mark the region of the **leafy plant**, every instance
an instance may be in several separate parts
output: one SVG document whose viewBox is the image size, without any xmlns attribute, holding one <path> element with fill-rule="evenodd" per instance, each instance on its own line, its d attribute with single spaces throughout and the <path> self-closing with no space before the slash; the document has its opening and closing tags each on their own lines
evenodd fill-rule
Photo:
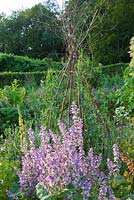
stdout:
<svg viewBox="0 0 134 200">
<path fill-rule="evenodd" d="M 69 196 L 69 193 L 73 192 L 73 194 L 76 190 L 72 184 L 71 186 L 71 184 L 67 186 L 68 187 L 62 190 L 63 191 L 56 192 L 53 194 L 49 194 L 47 190 L 45 189 L 44 188 L 42 184 L 38 183 L 36 186 L 36 191 L 37 197 L 41 200 L 58 200 L 62 199 L 60 200 L 64 199 L 68 194 Z M 80 195 L 79 193 L 79 197 L 77 196 L 79 198 L 79 200 L 80 200 Z"/>
<path fill-rule="evenodd" d="M 129 51 L 131 59 L 129 67 L 127 67 L 126 71 L 125 69 L 124 78 L 124 84 L 117 92 L 118 101 L 117 104 L 124 106 L 125 106 L 125 107 L 128 111 L 131 117 L 133 117 L 134 115 L 134 79 L 133 75 L 134 61 L 134 37 L 133 37 L 130 42 L 130 53 Z"/>
<path fill-rule="evenodd" d="M 10 152 L 10 156 L 9 155 L 8 150 L 7 152 L 6 144 L 2 144 L 4 145 L 0 145 L 0 199 L 7 200 L 7 195 L 6 191 L 9 190 L 14 190 L 14 192 L 19 185 L 18 182 L 19 181 L 18 176 L 17 176 L 15 171 L 14 168 L 19 168 L 20 164 L 21 163 L 17 160 L 17 156 L 15 161 L 14 159 L 13 161 L 13 156 L 11 156 L 11 154 L 13 155 L 13 152 Z M 13 151 L 13 148 L 12 149 Z"/>
<path fill-rule="evenodd" d="M 95 156 L 92 148 L 89 150 L 87 155 L 85 155 L 83 143 L 83 139 L 82 132 L 83 125 L 82 121 L 78 116 L 78 109 L 74 103 L 72 106 L 72 112 L 73 116 L 72 118 L 73 124 L 68 130 L 63 122 L 59 122 L 59 127 L 62 135 L 55 135 L 50 129 L 48 133 L 43 126 L 40 132 L 41 141 L 40 145 L 36 148 L 34 135 L 31 129 L 28 133 L 30 142 L 28 146 L 24 145 L 22 151 L 23 149 L 22 166 L 22 170 L 19 174 L 21 190 L 27 195 L 32 194 L 34 199 L 35 191 L 36 186 L 38 197 L 41 199 L 60 199 L 62 195 L 66 192 L 70 192 L 68 187 L 70 184 L 73 185 L 72 192 L 67 195 L 69 199 L 75 199 L 75 195 L 79 199 L 83 198 L 87 199 L 91 196 L 97 194 L 99 199 L 107 197 L 114 198 L 114 195 L 108 180 L 109 180 L 119 172 L 119 151 L 117 145 L 113 145 L 114 158 L 113 162 L 108 159 L 108 169 L 109 171 L 108 178 L 102 170 L 101 172 L 100 166 L 102 158 L 101 153 L 99 156 Z M 79 197 L 77 196 L 79 193 Z"/>
<path fill-rule="evenodd" d="M 3 134 L 4 130 L 9 127 L 15 127 L 18 123 L 18 116 L 17 105 L 23 106 L 21 105 L 23 105 L 26 94 L 26 91 L 24 87 L 20 87 L 18 81 L 16 80 L 14 80 L 11 86 L 6 86 L 2 89 L 0 89 L 0 125 L 1 123 L 0 133 Z"/>
</svg>

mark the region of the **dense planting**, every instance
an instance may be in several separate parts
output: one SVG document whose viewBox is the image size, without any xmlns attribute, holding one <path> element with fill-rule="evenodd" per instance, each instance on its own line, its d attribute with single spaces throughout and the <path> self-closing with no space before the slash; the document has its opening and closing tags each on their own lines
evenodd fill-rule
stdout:
<svg viewBox="0 0 134 200">
<path fill-rule="evenodd" d="M 134 194 L 134 81 L 134 37 L 130 42 L 130 64 L 122 63 L 124 60 L 128 60 L 125 54 L 128 45 L 126 42 L 131 31 L 124 38 L 124 33 L 120 33 L 123 27 L 119 19 L 121 14 L 124 24 L 129 19 L 124 17 L 132 15 L 131 11 L 122 17 L 124 9 L 122 4 L 134 9 L 126 0 L 113 2 L 103 1 L 78 1 L 72 0 L 66 1 L 65 6 L 62 12 L 57 12 L 57 8 L 52 0 L 44 4 L 40 4 L 24 11 L 19 11 L 8 17 L 0 16 L 0 41 L 2 41 L 0 46 L 1 52 L 8 52 L 0 54 L 0 170 L 0 200 L 104 200 L 134 200 Z M 61 62 L 55 61 L 49 58 L 55 55 L 55 60 L 59 60 L 61 53 L 63 41 L 66 43 L 66 57 L 62 57 Z M 33 59 L 27 57 L 17 56 L 18 55 L 26 55 L 37 58 Z M 118 63 L 105 66 L 104 63 L 109 63 L 112 61 Z M 123 41 L 116 38 L 118 34 L 125 40 Z M 108 47 L 110 41 L 115 41 L 117 42 Z M 8 54 L 11 50 L 17 54 L 17 55 Z M 108 30 L 110 23 L 115 25 Z M 106 46 L 101 38 L 108 42 Z M 7 34 L 3 35 L 3 31 L 7 31 Z M 101 60 L 105 62 L 97 63 Z M 2 40 L 3 36 L 6 40 Z M 116 45 L 118 47 L 115 52 Z M 42 51 L 46 48 L 46 52 Z"/>
<path fill-rule="evenodd" d="M 72 126 L 68 130 L 62 122 L 59 122 L 59 127 L 62 134 L 61 136 L 56 135 L 51 131 L 47 132 L 43 126 L 39 134 L 41 142 L 40 146 L 36 147 L 33 131 L 29 129 L 29 137 L 30 143 L 28 146 L 24 145 L 23 147 L 22 166 L 22 170 L 19 174 L 21 190 L 27 194 L 34 194 L 36 185 L 39 183 L 43 185 L 44 189 L 51 195 L 53 195 L 57 192 L 61 192 L 71 183 L 74 187 L 74 191 L 68 195 L 68 199 L 72 199 L 77 191 L 79 195 L 78 199 L 79 198 L 87 199 L 92 196 L 92 191 L 97 192 L 98 194 L 98 199 L 109 197 L 110 199 L 114 199 L 114 195 L 111 187 L 108 182 L 113 176 L 119 172 L 119 151 L 117 145 L 113 145 L 114 155 L 114 163 L 108 159 L 108 166 L 109 172 L 108 177 L 99 169 L 102 159 L 102 155 L 95 156 L 92 147 L 88 152 L 87 156 L 85 155 L 83 142 L 83 138 L 82 134 L 83 124 L 82 120 L 78 116 L 78 110 L 75 104 L 72 105 L 73 122 Z"/>
<path fill-rule="evenodd" d="M 61 88 L 57 85 L 58 76 L 54 75 L 51 70 L 48 73 L 45 83 L 42 79 L 40 86 L 32 90 L 26 89 L 15 82 L 10 86 L 6 86 L 1 91 L 1 100 L 4 99 L 10 104 L 10 108 L 15 110 L 16 122 L 13 124 L 12 116 L 6 115 L 11 118 L 12 125 L 4 123 L 8 120 L 3 118 L 2 124 L 12 128 L 6 130 L 5 134 L 6 140 L 1 146 L 1 153 L 2 157 L 0 169 L 2 175 L 6 167 L 5 174 L 12 173 L 13 177 L 3 176 L 0 177 L 2 186 L 0 197 L 4 199 L 8 199 L 7 194 L 13 199 L 37 199 L 36 195 L 40 199 L 46 198 L 51 199 L 67 199 L 71 198 L 78 199 L 84 198 L 86 199 L 90 198 L 105 199 L 103 198 L 115 199 L 114 196 L 119 197 L 131 197 L 134 191 L 133 184 L 133 174 L 128 175 L 131 169 L 127 162 L 132 162 L 131 166 L 133 167 L 133 161 L 128 157 L 124 157 L 128 146 L 132 147 L 133 129 L 130 127 L 128 115 L 125 115 L 126 111 L 119 109 L 114 110 L 118 98 L 114 96 L 119 88 L 123 84 L 122 79 L 118 74 L 114 77 L 101 75 L 100 81 L 97 85 L 97 88 L 92 88 L 89 96 L 88 93 L 89 88 L 84 88 L 83 94 L 84 104 L 82 104 L 84 111 L 84 124 L 78 116 L 78 111 L 76 105 L 72 104 L 72 110 L 73 118 L 71 118 L 71 127 L 67 129 L 63 123 L 59 122 L 59 127 L 61 132 L 56 128 L 57 124 L 55 120 L 58 118 L 60 112 L 59 108 L 63 98 L 58 98 L 59 102 L 55 102 L 57 98 L 57 89 L 61 96 L 64 89 L 64 84 Z M 80 57 L 80 61 L 78 61 L 78 68 L 84 66 L 86 71 L 78 71 L 84 79 L 78 80 L 78 84 L 84 84 L 89 79 L 90 75 L 86 74 L 88 68 L 86 68 L 88 62 L 84 57 Z M 128 164 L 128 170 L 122 165 L 119 159 L 119 150 L 117 145 L 112 144 L 118 143 L 120 149 L 122 161 Z M 55 133 L 48 131 L 42 126 L 40 130 L 39 126 L 44 124 L 45 124 L 47 129 L 51 126 Z M 27 129 L 30 123 L 36 131 L 29 130 L 27 135 Z M 9 160 L 13 161 L 9 171 Z M 132 156 L 131 147 L 128 154 Z M 112 155 L 112 145 L 113 146 L 114 159 Z M 9 112 L 9 106 L 5 107 Z M 63 120 L 67 119 L 65 114 Z M 14 143 L 11 141 L 14 137 Z M 19 166 L 22 161 L 22 167 Z M 52 112 L 52 107 L 55 112 Z M 124 126 L 123 131 L 121 126 Z M 17 169 L 14 172 L 14 167 Z M 130 140 L 126 139 L 128 136 Z M 19 116 L 19 121 L 17 120 Z"/>
</svg>

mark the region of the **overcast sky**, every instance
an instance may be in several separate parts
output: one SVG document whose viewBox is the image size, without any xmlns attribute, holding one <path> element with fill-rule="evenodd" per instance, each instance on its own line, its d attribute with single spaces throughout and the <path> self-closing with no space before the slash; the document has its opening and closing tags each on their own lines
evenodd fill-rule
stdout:
<svg viewBox="0 0 134 200">
<path fill-rule="evenodd" d="M 0 0 L 0 13 L 4 12 L 5 13 L 8 15 L 12 14 L 11 13 L 11 11 L 14 11 L 22 9 L 30 8 L 36 4 L 41 3 L 46 1 L 44 0 Z M 57 0 L 57 1 L 61 7 L 62 4 L 62 1 L 64 0 Z"/>
</svg>

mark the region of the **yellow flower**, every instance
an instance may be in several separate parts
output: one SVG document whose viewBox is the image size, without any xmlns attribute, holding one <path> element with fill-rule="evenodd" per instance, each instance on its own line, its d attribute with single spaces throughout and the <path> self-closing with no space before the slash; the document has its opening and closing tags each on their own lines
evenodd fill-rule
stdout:
<svg viewBox="0 0 134 200">
<path fill-rule="evenodd" d="M 125 171 L 124 174 L 125 177 L 128 177 L 129 175 L 128 171 Z"/>
</svg>

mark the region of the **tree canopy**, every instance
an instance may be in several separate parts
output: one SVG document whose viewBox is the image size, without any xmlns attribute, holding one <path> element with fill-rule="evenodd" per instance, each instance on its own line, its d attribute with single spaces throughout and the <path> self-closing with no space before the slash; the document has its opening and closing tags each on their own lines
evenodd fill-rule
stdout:
<svg viewBox="0 0 134 200">
<path fill-rule="evenodd" d="M 66 31 L 62 32 L 63 28 L 62 25 L 62 15 L 66 16 L 65 15 L 66 11 L 69 10 L 69 15 L 71 21 L 66 22 L 72 26 L 72 32 L 75 33 L 75 39 L 80 42 L 79 38 L 82 38 L 82 43 L 81 47 L 85 51 L 90 54 L 92 52 L 94 60 L 98 63 L 100 62 L 106 64 L 121 62 L 128 62 L 129 60 L 128 52 L 129 46 L 129 39 L 133 36 L 134 30 L 134 0 L 69 0 L 65 5 L 64 10 L 60 14 L 60 18 L 58 11 L 55 0 L 48 0 L 46 4 L 39 4 L 29 9 L 18 11 L 14 11 L 11 15 L 7 17 L 2 13 L 0 16 L 0 52 L 5 53 L 13 53 L 19 55 L 26 55 L 30 57 L 37 58 L 51 57 L 52 58 L 63 57 L 66 48 L 65 41 L 66 41 L 65 34 Z M 97 9 L 98 12 L 93 25 L 92 20 Z M 92 24 L 92 28 L 87 32 L 89 28 L 90 24 Z M 76 49 L 79 42 L 76 42 Z"/>
<path fill-rule="evenodd" d="M 63 50 L 63 38 L 61 32 L 60 24 L 58 19 L 54 12 L 52 11 L 44 5 L 43 4 L 39 4 L 32 7 L 32 8 L 20 11 L 15 11 L 10 15 L 12 16 L 7 17 L 3 15 L 0 16 L 0 51 L 4 53 L 13 53 L 19 55 L 25 55 L 36 58 L 53 57 L 58 56 L 58 53 L 61 53 Z"/>
<path fill-rule="evenodd" d="M 106 0 L 104 6 L 103 4 L 102 8 L 97 24 L 92 32 L 92 42 L 94 51 L 95 59 L 95 60 L 104 64 L 107 64 L 121 62 L 128 62 L 129 60 L 128 50 L 129 48 L 129 41 L 132 36 L 133 36 L 134 32 L 134 1 L 132 0 Z"/>
</svg>

